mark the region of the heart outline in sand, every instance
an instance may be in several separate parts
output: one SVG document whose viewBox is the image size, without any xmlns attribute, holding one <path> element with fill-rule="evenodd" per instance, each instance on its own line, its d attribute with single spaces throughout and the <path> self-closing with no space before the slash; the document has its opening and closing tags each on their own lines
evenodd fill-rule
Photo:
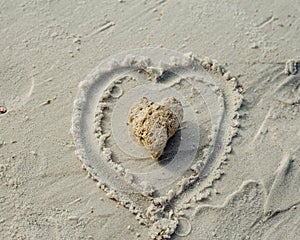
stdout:
<svg viewBox="0 0 300 240">
<path fill-rule="evenodd" d="M 84 168 L 89 172 L 90 176 L 99 182 L 99 187 L 106 191 L 108 196 L 118 201 L 136 215 L 137 220 L 141 223 L 152 225 L 151 238 L 167 237 L 174 233 L 178 223 L 179 214 L 183 201 L 180 196 L 188 186 L 192 186 L 196 181 L 202 181 L 202 189 L 220 176 L 222 172 L 218 168 L 226 158 L 226 153 L 230 152 L 230 145 L 232 137 L 236 134 L 238 123 L 238 110 L 242 101 L 241 95 L 236 87 L 236 78 L 232 77 L 225 69 L 216 62 L 208 59 L 197 59 L 192 54 L 184 55 L 169 50 L 155 49 L 140 49 L 131 51 L 131 55 L 127 52 L 113 57 L 99 65 L 80 85 L 79 91 L 74 106 L 72 125 L 72 131 L 76 147 L 76 154 L 83 163 Z M 120 168 L 110 159 L 112 155 L 109 148 L 99 145 L 95 133 L 95 116 L 99 115 L 99 99 L 109 98 L 110 93 L 107 88 L 110 82 L 114 81 L 129 72 L 142 70 L 149 74 L 156 84 L 160 84 L 159 80 L 164 73 L 168 71 L 178 75 L 196 89 L 207 105 L 209 110 L 212 124 L 211 143 L 205 152 L 205 160 L 197 162 L 190 167 L 191 175 L 180 179 L 172 190 L 172 188 L 165 194 L 156 196 L 144 186 L 140 188 L 124 180 L 126 169 Z M 217 75 L 216 79 L 223 79 L 219 82 L 221 87 L 213 80 L 212 74 Z M 100 134 L 104 144 L 106 136 Z M 172 206 L 169 210 L 165 210 L 166 205 Z M 226 94 L 226 102 L 222 96 Z M 108 106 L 102 106 L 103 110 Z M 176 201 L 173 200 L 176 195 Z"/>
</svg>

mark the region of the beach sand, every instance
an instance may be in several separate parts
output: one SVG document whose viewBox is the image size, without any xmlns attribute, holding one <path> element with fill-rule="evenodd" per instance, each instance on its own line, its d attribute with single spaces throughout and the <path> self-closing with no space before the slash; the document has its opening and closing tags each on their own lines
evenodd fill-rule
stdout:
<svg viewBox="0 0 300 240">
<path fill-rule="evenodd" d="M 300 233 L 300 63 L 300 5 L 298 1 L 221 1 L 215 2 L 191 0 L 187 1 L 116 1 L 64 1 L 5 1 L 0 3 L 1 56 L 0 61 L 0 106 L 7 107 L 7 112 L 0 115 L 0 239 L 87 239 L 91 240 L 126 239 L 148 239 L 151 235 L 160 240 L 159 233 L 155 233 L 154 220 L 148 225 L 140 224 L 135 215 L 122 205 L 122 199 L 116 200 L 88 176 L 88 172 L 82 169 L 76 138 L 81 136 L 81 129 L 76 129 L 74 138 L 74 102 L 78 97 L 78 85 L 104 60 L 121 52 L 146 48 L 170 49 L 180 53 L 191 52 L 200 58 L 215 59 L 233 75 L 238 77 L 238 85 L 234 87 L 241 93 L 243 101 L 239 109 L 235 109 L 228 83 L 217 82 L 217 86 L 224 90 L 225 114 L 230 119 L 222 126 L 228 129 L 233 114 L 238 111 L 239 116 L 236 136 L 228 142 L 231 148 L 215 170 L 207 173 L 208 180 L 198 181 L 180 193 L 180 197 L 168 205 L 168 211 L 181 209 L 176 228 L 170 239 L 297 239 Z M 132 201 L 147 206 L 146 201 L 121 193 Z M 199 134 L 206 133 L 205 113 L 203 117 L 204 128 Z M 203 148 L 210 143 L 207 136 L 206 141 L 200 144 Z M 159 231 L 164 227 L 158 226 Z"/>
</svg>

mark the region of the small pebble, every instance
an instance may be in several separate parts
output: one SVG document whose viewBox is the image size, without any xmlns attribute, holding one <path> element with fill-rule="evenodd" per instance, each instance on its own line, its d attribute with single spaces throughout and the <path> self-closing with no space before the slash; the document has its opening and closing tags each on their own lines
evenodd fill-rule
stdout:
<svg viewBox="0 0 300 240">
<path fill-rule="evenodd" d="M 3 114 L 7 112 L 7 108 L 3 106 L 0 106 L 0 114 Z"/>
</svg>

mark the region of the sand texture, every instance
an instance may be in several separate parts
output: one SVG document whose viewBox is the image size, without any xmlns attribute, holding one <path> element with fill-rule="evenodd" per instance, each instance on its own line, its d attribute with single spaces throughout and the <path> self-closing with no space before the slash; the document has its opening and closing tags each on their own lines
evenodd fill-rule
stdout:
<svg viewBox="0 0 300 240">
<path fill-rule="evenodd" d="M 300 7 L 299 1 L 200 1 L 196 0 L 178 1 L 161 0 L 69 1 L 63 0 L 33 1 L 25 0 L 8 1 L 0 0 L 1 55 L 0 60 L 0 239 L 66 240 L 81 239 L 93 240 L 172 239 L 206 240 L 217 239 L 293 240 L 299 238 L 300 232 Z M 182 106 L 179 128 L 168 141 L 161 156 L 156 160 L 130 131 L 129 121 L 130 109 L 136 101 L 144 97 L 159 104 L 164 98 L 176 98 Z"/>
</svg>

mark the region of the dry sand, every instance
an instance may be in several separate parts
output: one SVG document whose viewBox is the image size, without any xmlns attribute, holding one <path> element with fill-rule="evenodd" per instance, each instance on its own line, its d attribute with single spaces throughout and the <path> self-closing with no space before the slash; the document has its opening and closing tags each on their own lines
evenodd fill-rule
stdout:
<svg viewBox="0 0 300 240">
<path fill-rule="evenodd" d="M 231 142 L 231 151 L 218 167 L 219 172 L 208 172 L 208 181 L 199 181 L 182 193 L 176 201 L 170 203 L 167 212 L 180 206 L 183 216 L 177 218 L 179 224 L 171 239 L 297 239 L 300 234 L 300 73 L 299 65 L 300 55 L 300 5 L 298 1 L 211 1 L 79 1 L 2 1 L 0 5 L 1 56 L 0 61 L 0 106 L 5 106 L 9 112 L 0 115 L 0 239 L 147 239 L 156 227 L 140 225 L 135 216 L 118 201 L 111 199 L 88 177 L 75 153 L 75 142 L 70 132 L 73 114 L 73 102 L 77 97 L 78 85 L 103 60 L 120 52 L 136 48 L 155 47 L 171 49 L 182 53 L 191 52 L 201 57 L 207 56 L 223 64 L 231 73 L 239 78 L 239 90 L 243 92 L 244 101 L 239 111 L 239 126 L 237 135 Z M 234 105 L 227 83 L 217 82 L 218 87 L 225 91 L 226 114 L 230 119 Z M 130 200 L 141 206 L 148 205 L 134 195 Z M 204 129 L 199 132 L 207 134 L 205 121 L 203 117 Z M 220 129 L 227 131 L 229 122 Z M 201 149 L 210 143 L 201 142 Z M 207 185 L 211 175 L 215 175 L 211 182 Z M 198 196 L 198 200 L 193 201 L 192 195 Z M 142 169 L 135 166 L 135 172 Z"/>
</svg>

